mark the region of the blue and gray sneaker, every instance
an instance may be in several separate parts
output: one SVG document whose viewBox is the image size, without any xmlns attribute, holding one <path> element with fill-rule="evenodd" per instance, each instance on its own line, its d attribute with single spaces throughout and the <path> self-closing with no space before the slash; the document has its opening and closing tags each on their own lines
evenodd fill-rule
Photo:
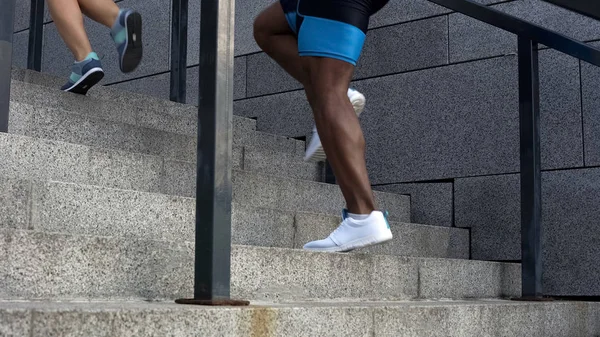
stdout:
<svg viewBox="0 0 600 337">
<path fill-rule="evenodd" d="M 142 18 L 139 13 L 128 9 L 121 9 L 119 15 L 111 30 L 111 35 L 116 45 L 119 56 L 119 62 L 120 68 L 123 73 L 128 73 L 135 70 L 141 61 L 143 53 L 142 38 Z"/>
<path fill-rule="evenodd" d="M 91 52 L 82 62 L 75 62 L 72 67 L 72 73 L 68 82 L 60 89 L 64 91 L 85 95 L 89 89 L 99 82 L 104 77 L 104 73 L 99 59 L 97 53 Z"/>
</svg>

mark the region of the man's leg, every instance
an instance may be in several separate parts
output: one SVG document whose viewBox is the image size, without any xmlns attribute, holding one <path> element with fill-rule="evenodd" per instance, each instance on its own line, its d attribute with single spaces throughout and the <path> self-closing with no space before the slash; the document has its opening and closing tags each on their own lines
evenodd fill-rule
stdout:
<svg viewBox="0 0 600 337">
<path fill-rule="evenodd" d="M 292 30 L 285 16 L 284 11 L 280 2 L 276 2 L 259 14 L 254 23 L 254 36 L 259 47 L 281 66 L 285 71 L 297 80 L 303 85 L 309 103 L 314 111 L 314 89 L 311 82 L 308 70 L 308 60 L 299 56 L 297 36 Z M 313 132 L 313 138 L 309 146 L 305 160 L 324 160 L 325 155 L 322 149 L 319 136 L 315 129 Z M 350 99 L 354 110 L 357 115 L 363 111 L 365 104 L 365 97 L 357 91 L 352 89 L 347 88 L 346 99 Z"/>
<path fill-rule="evenodd" d="M 262 50 L 274 60 L 289 74 L 304 86 L 309 103 L 312 105 L 313 90 L 310 84 L 306 60 L 298 55 L 298 43 L 296 35 L 291 29 L 287 20 L 280 2 L 276 2 L 259 14 L 254 23 L 254 36 L 257 43 Z"/>
<path fill-rule="evenodd" d="M 347 204 L 348 210 L 352 213 L 367 215 L 376 209 L 365 161 L 365 140 L 357 117 L 347 95 L 347 89 L 351 80 L 354 69 L 352 64 L 336 59 L 316 57 L 304 57 L 308 62 L 311 83 L 315 93 L 313 107 L 317 127 L 324 148 Z"/>
</svg>

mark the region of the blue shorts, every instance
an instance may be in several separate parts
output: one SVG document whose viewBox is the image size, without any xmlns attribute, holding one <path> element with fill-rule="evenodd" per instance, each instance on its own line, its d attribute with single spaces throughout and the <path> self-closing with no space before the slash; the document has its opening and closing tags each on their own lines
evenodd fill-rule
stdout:
<svg viewBox="0 0 600 337">
<path fill-rule="evenodd" d="M 300 56 L 314 56 L 338 59 L 356 65 L 361 53 L 364 44 L 370 16 L 374 14 L 387 4 L 388 0 L 280 0 L 286 18 L 291 28 L 298 38 L 298 47 Z"/>
</svg>

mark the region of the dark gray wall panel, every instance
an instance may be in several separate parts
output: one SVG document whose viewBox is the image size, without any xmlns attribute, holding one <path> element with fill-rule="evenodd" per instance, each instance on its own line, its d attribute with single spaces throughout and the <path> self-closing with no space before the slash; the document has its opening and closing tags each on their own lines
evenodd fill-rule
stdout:
<svg viewBox="0 0 600 337">
<path fill-rule="evenodd" d="M 600 68 L 581 61 L 582 85 L 583 111 L 585 142 L 585 163 L 589 166 L 600 166 L 600 89 Z M 600 44 L 594 43 L 597 48 Z"/>
<path fill-rule="evenodd" d="M 575 170 L 547 172 L 543 173 L 543 236 L 544 286 L 547 293 L 555 295 L 588 296 L 600 296 L 600 267 L 597 262 L 600 257 L 600 209 L 597 204 L 600 199 L 600 169 L 581 169 Z M 520 259 L 520 199 L 518 175 L 510 175 L 461 179 L 455 181 L 455 219 L 457 227 L 472 227 L 472 253 L 474 259 L 495 260 L 507 260 Z"/>
<path fill-rule="evenodd" d="M 450 17 L 450 62 L 455 62 L 492 56 L 502 55 L 516 52 L 516 36 L 458 13 L 452 13 Z M 591 40 L 600 38 L 600 22 L 549 4 L 539 0 L 519 0 L 493 6 L 494 8 L 572 37 L 582 40 Z"/>
<path fill-rule="evenodd" d="M 374 187 L 375 190 L 383 191 L 400 194 L 407 194 L 411 196 L 411 222 L 416 223 L 437 226 L 445 226 L 449 227 L 453 225 L 453 183 L 414 183 L 412 184 L 398 184 Z"/>
<path fill-rule="evenodd" d="M 144 94 L 168 100 L 170 96 L 170 73 L 164 73 L 158 75 L 146 77 L 116 84 L 113 86 L 120 89 Z M 234 72 L 234 99 L 245 97 L 245 57 L 236 57 L 234 63 L 235 67 Z M 187 104 L 197 104 L 198 100 L 198 87 L 199 81 L 198 66 L 187 69 Z"/>
</svg>

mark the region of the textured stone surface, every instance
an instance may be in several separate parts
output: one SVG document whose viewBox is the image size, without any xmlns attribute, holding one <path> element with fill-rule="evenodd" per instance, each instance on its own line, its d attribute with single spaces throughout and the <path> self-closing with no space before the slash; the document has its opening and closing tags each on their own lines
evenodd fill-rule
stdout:
<svg viewBox="0 0 600 337">
<path fill-rule="evenodd" d="M 17 32 L 25 30 L 29 28 L 30 18 L 30 7 L 31 1 L 27 0 L 17 0 L 15 4 L 16 4 L 14 22 L 14 31 Z M 48 8 L 48 4 L 45 4 L 44 18 L 44 22 L 47 23 L 51 21 L 51 19 Z"/>
<path fill-rule="evenodd" d="M 288 74 L 272 59 L 265 53 L 261 52 L 247 56 L 248 62 L 248 66 L 247 91 L 248 97 L 259 96 L 267 94 L 276 93 L 303 88 L 301 84 Z"/>
<path fill-rule="evenodd" d="M 196 168 L 195 157 L 185 162 L 154 156 L 84 146 L 11 134 L 0 135 L 0 150 L 3 160 L 0 164 L 0 176 L 9 178 L 58 181 L 94 185 L 147 192 L 153 192 L 192 197 L 195 195 L 195 182 Z M 273 151 L 263 150 L 255 148 L 235 146 L 233 150 L 233 169 L 250 171 L 282 177 L 317 181 L 321 181 L 322 171 L 319 164 L 306 163 L 294 155 Z"/>
<path fill-rule="evenodd" d="M 162 158 L 123 152 L 112 151 L 59 142 L 35 139 L 21 136 L 7 134 L 0 136 L 0 151 L 3 159 L 0 165 L 0 175 L 19 179 L 50 180 L 87 184 L 143 191 L 159 191 L 163 172 L 163 162 Z"/>
<path fill-rule="evenodd" d="M 15 337 L 42 337 L 79 336 L 79 331 L 90 337 L 147 336 L 175 336 L 188 337 L 197 336 L 200 330 L 204 336 L 234 337 L 239 336 L 328 336 L 340 337 L 371 336 L 377 337 L 388 336 L 424 337 L 442 335 L 451 337 L 496 335 L 522 337 L 594 336 L 598 331 L 593 324 L 599 319 L 597 303 L 568 303 L 564 302 L 544 303 L 516 303 L 507 301 L 401 302 L 321 302 L 287 303 L 287 305 L 264 303 L 247 308 L 223 308 L 177 305 L 169 303 L 125 303 L 121 302 L 105 303 L 72 303 L 6 302 L 0 304 L 0 315 L 19 315 L 24 325 L 33 325 L 32 331 L 15 333 Z"/>
<path fill-rule="evenodd" d="M 600 294 L 597 281 L 600 277 L 600 271 L 596 262 L 600 254 L 597 243 L 600 238 L 600 228 L 596 220 L 600 215 L 596 206 L 597 201 L 600 196 L 600 170 L 595 169 L 544 172 L 542 185 L 543 201 L 543 237 L 544 289 L 547 294 L 578 296 L 588 296 Z M 471 227 L 473 259 L 513 260 L 520 259 L 520 215 L 519 178 L 516 174 L 506 176 L 458 179 L 456 183 L 456 224 L 460 227 Z"/>
<path fill-rule="evenodd" d="M 0 228 L 28 229 L 29 219 L 29 205 L 28 201 L 31 193 L 31 187 L 30 183 L 26 181 L 1 177 L 0 180 Z"/>
<path fill-rule="evenodd" d="M 1 230 L 0 235 L 0 285 L 0 295 L 6 299 L 104 299 L 125 298 L 148 299 L 168 299 L 188 297 L 192 289 L 193 261 L 193 243 L 173 242 L 70 235 L 10 230 Z M 233 245 L 232 250 L 232 278 L 231 283 L 232 297 L 257 300 L 264 299 L 283 301 L 309 299 L 337 299 L 352 298 L 385 300 L 417 298 L 419 292 L 429 294 L 433 297 L 442 297 L 449 291 L 444 289 L 441 294 L 436 293 L 436 282 L 443 282 L 443 271 L 450 268 L 441 260 L 439 266 L 432 264 L 436 259 L 410 258 L 378 255 L 313 253 L 287 249 L 240 246 Z M 485 279 L 499 274 L 495 263 L 474 262 L 490 267 L 480 269 L 475 279 Z M 419 284 L 419 274 L 426 270 L 431 271 L 433 275 L 428 282 Z M 499 290 L 491 287 L 484 297 L 498 296 Z M 452 294 L 462 297 L 460 290 L 451 290 Z M 499 293 L 505 293 L 511 290 L 507 285 Z M 470 290 L 466 289 L 464 294 L 471 294 Z M 459 268 L 463 266 L 452 264 Z"/>
<path fill-rule="evenodd" d="M 302 161 L 297 154 L 292 155 L 288 153 L 258 149 L 245 146 L 243 156 L 243 165 L 242 169 L 247 171 L 267 173 L 273 174 L 280 177 L 286 177 L 296 179 L 315 181 L 323 181 L 323 174 L 324 170 L 322 164 Z"/>
<path fill-rule="evenodd" d="M 585 164 L 588 166 L 600 166 L 600 93 L 596 89 L 600 84 L 600 68 L 584 62 L 581 62 L 583 116 L 585 141 Z M 600 46 L 597 42 L 596 47 Z"/>
<path fill-rule="evenodd" d="M 407 0 L 405 1 L 391 1 L 379 12 L 371 17 L 369 28 L 384 26 L 436 16 L 450 12 L 451 11 L 428 1 L 416 0 Z M 500 0 L 475 0 L 475 2 L 486 4 L 491 4 L 501 2 Z"/>
<path fill-rule="evenodd" d="M 555 336 L 593 336 L 597 333 L 592 322 L 598 316 L 592 311 L 597 304 L 573 303 L 556 303 L 552 304 L 526 303 L 517 304 L 503 301 L 503 305 L 495 305 L 491 302 L 483 302 L 473 302 L 469 305 L 457 305 L 447 309 L 436 306 L 412 305 L 406 311 L 400 308 L 390 307 L 383 309 L 376 309 L 374 320 L 379 323 L 375 326 L 375 336 L 405 336 L 409 337 L 440 336 L 458 337 L 467 336 L 486 336 L 490 335 L 505 336 L 534 336 L 538 337 Z"/>
<path fill-rule="evenodd" d="M 583 166 L 583 144 L 581 90 L 579 66 L 579 60 L 553 50 L 546 50 L 539 53 L 540 71 L 540 102 L 542 150 L 542 169 L 557 168 L 567 168 Z"/>
<path fill-rule="evenodd" d="M 394 193 L 411 195 L 411 222 L 416 223 L 437 226 L 447 226 L 449 227 L 453 225 L 453 183 L 414 183 L 412 184 L 400 184 L 377 186 L 373 189 Z"/>
<path fill-rule="evenodd" d="M 370 77 L 447 64 L 448 60 L 448 24 L 447 17 L 445 16 L 377 29 L 368 33 L 363 52 L 358 64 L 355 74 L 354 79 Z"/>
<path fill-rule="evenodd" d="M 25 105 L 34 110 L 52 109 L 58 111 L 66 111 L 97 119 L 99 118 L 109 121 L 118 122 L 175 133 L 196 136 L 196 129 L 197 111 L 194 116 L 187 108 L 173 109 L 161 109 L 160 105 L 151 109 L 146 106 L 139 106 L 136 102 L 125 103 L 109 98 L 84 97 L 75 94 L 65 93 L 55 89 L 21 82 L 13 80 L 11 92 L 11 102 L 20 103 L 25 109 Z M 19 105 L 13 103 L 12 110 L 18 110 Z"/>
<path fill-rule="evenodd" d="M 0 232 L 1 249 L 0 286 L 2 298 L 23 298 L 32 299 L 57 298 L 79 299 L 86 298 L 145 298 L 152 299 L 190 296 L 193 288 L 193 250 L 191 244 L 153 241 L 137 241 L 130 238 L 121 240 L 102 237 L 77 236 L 6 230 Z"/>
<path fill-rule="evenodd" d="M 479 177 L 455 180 L 455 226 L 460 227 L 466 227 L 471 228 L 472 241 L 471 243 L 472 257 L 476 259 L 489 260 L 520 260 L 520 214 L 519 179 L 518 175 Z"/>
<path fill-rule="evenodd" d="M 506 57 L 497 59 L 475 62 L 356 82 L 355 86 L 370 99 L 361 118 L 367 142 L 367 161 L 374 183 L 391 183 L 518 171 L 518 94 L 516 88 L 516 57 Z M 582 164 L 581 131 L 581 119 L 578 101 L 577 87 L 578 77 L 576 63 L 569 58 L 564 59 L 550 52 L 541 56 L 545 63 L 541 68 L 543 88 L 542 102 L 542 147 L 544 155 L 543 168 L 556 168 Z M 557 87 L 564 88 L 558 92 L 554 91 Z"/>
<path fill-rule="evenodd" d="M 27 136 L 67 142 L 91 146 L 155 155 L 184 160 L 195 157 L 196 151 L 196 137 L 137 127 L 133 125 L 92 118 L 85 116 L 49 108 L 36 108 L 32 106 L 12 104 L 11 109 L 12 115 L 23 114 L 28 117 L 26 127 L 20 133 Z"/>
<path fill-rule="evenodd" d="M 515 53 L 517 49 L 516 36 L 494 27 L 460 14 L 450 14 L 450 62 L 455 62 L 511 53 Z M 589 41 L 600 37 L 600 23 L 592 19 L 538 0 L 519 0 L 493 6 L 494 8 L 566 35 L 581 40 Z"/>
<path fill-rule="evenodd" d="M 128 91 L 121 90 L 115 86 L 108 87 L 100 85 L 89 92 L 87 97 L 60 92 L 55 88 L 63 84 L 64 79 L 45 73 L 39 73 L 22 69 L 15 69 L 12 74 L 12 100 L 30 104 L 38 103 L 46 107 L 52 106 L 78 112 L 85 112 L 95 116 L 101 116 L 110 120 L 121 121 L 137 125 L 196 136 L 197 106 L 180 104 L 166 100 Z M 242 129 L 253 132 L 256 128 L 256 121 L 248 118 L 233 116 L 234 129 Z"/>
<path fill-rule="evenodd" d="M 436 260 L 427 260 L 420 267 L 420 297 L 425 299 L 434 298 L 456 298 L 457 293 L 470 298 L 489 298 L 491 293 L 493 297 L 513 297 L 521 295 L 521 266 L 517 264 L 492 263 L 479 261 L 457 260 L 440 261 Z"/>
<path fill-rule="evenodd" d="M 276 209 L 296 210 L 332 214 L 338 214 L 346 206 L 338 185 L 326 184 L 265 176 L 244 172 L 236 172 L 233 178 L 233 200 L 241 202 L 254 207 L 262 207 Z M 406 222 L 410 222 L 409 197 L 381 192 L 375 192 L 375 199 L 380 207 L 389 210 L 391 219 Z"/>
<path fill-rule="evenodd" d="M 238 244 L 263 246 L 269 247 L 294 248 L 295 224 L 295 213 L 289 211 L 250 207 L 234 203 L 232 214 L 232 242 Z"/>
<path fill-rule="evenodd" d="M 55 109 L 12 102 L 11 108 L 11 132 L 33 137 L 37 137 L 97 147 L 161 156 L 186 161 L 193 161 L 196 155 L 196 136 L 167 132 L 145 127 L 139 127 L 131 124 L 101 119 Z M 247 131 L 248 126 L 242 123 L 243 128 L 233 128 L 233 145 L 257 147 L 270 150 L 299 154 L 304 147 L 304 142 L 297 140 L 274 135 Z M 157 118 L 154 122 L 160 122 L 161 118 Z"/>
<path fill-rule="evenodd" d="M 1 228 L 29 228 L 40 231 L 106 236 L 119 236 L 158 240 L 184 240 L 193 236 L 195 203 L 193 199 L 157 194 L 144 193 L 68 183 L 50 182 L 46 183 L 10 180 L 5 180 Z M 272 209 L 244 206 L 250 201 L 239 198 L 233 208 L 232 221 L 232 241 L 237 244 L 298 248 L 308 241 L 325 237 L 339 225 L 339 217 Z M 469 250 L 468 231 L 460 229 L 443 229 L 439 227 L 394 223 L 393 229 L 396 239 L 391 243 L 367 251 L 383 254 L 416 256 L 466 258 Z M 85 177 L 88 163 L 83 161 L 80 170 L 68 170 Z M 52 179 L 53 175 L 46 177 L 34 171 L 30 171 L 31 178 Z M 106 175 L 104 168 L 97 168 L 98 175 Z M 53 163 L 49 161 L 48 170 L 56 171 Z M 167 167 L 167 172 L 184 175 L 177 171 Z M 291 204 L 299 202 L 291 198 L 283 201 Z M 193 175 L 188 183 L 193 186 L 195 182 Z M 277 181 L 270 185 L 278 185 Z"/>
<path fill-rule="evenodd" d="M 119 70 L 117 52 L 109 33 L 109 29 L 86 18 L 86 30 L 94 50 L 100 55 L 106 75 L 102 83 L 107 84 L 166 71 L 169 69 L 170 45 L 170 21 L 171 15 L 170 4 L 162 1 L 125 0 L 119 3 L 121 7 L 133 8 L 140 12 L 144 19 L 144 45 L 145 51 L 143 60 L 135 72 L 124 74 Z M 44 36 L 43 64 L 41 70 L 67 78 L 73 61 L 73 57 L 60 38 L 54 24 L 45 25 Z"/>
<path fill-rule="evenodd" d="M 469 258 L 469 233 L 465 230 L 454 228 L 446 228 L 393 222 L 389 224 L 395 239 L 385 244 L 361 250 L 362 252 L 381 254 L 408 256 L 463 258 Z M 323 239 L 339 226 L 341 219 L 337 217 L 306 213 L 297 213 L 295 220 L 296 233 L 294 237 L 296 248 L 300 248 L 306 243 L 313 240 Z"/>
<path fill-rule="evenodd" d="M 241 116 L 257 118 L 257 129 L 261 131 L 265 132 L 293 137 L 304 137 L 311 134 L 314 121 L 311 110 L 303 90 L 299 90 L 280 94 L 241 100 L 234 102 L 234 113 Z"/>
<path fill-rule="evenodd" d="M 157 75 L 136 79 L 111 85 L 111 87 L 129 91 L 148 95 L 166 100 L 170 99 L 170 73 L 163 73 Z M 234 61 L 234 99 L 240 99 L 246 97 L 246 62 L 245 57 L 237 57 Z M 186 103 L 196 105 L 198 101 L 198 86 L 199 80 L 198 65 L 187 69 L 187 81 Z"/>
<path fill-rule="evenodd" d="M 156 194 L 144 193 L 71 184 L 51 183 L 35 185 L 32 194 L 32 228 L 50 232 L 76 233 L 88 235 L 138 237 L 146 239 L 178 241 L 193 235 L 193 227 L 195 216 L 195 203 L 193 199 Z"/>
<path fill-rule="evenodd" d="M 22 310 L 18 310 L 12 309 L 10 305 L 3 305 L 6 308 L 0 309 L 0 336 L 23 337 L 30 337 L 31 326 L 32 322 L 31 321 L 32 313 Z"/>
<path fill-rule="evenodd" d="M 600 257 L 600 224 L 598 220 L 600 216 L 600 210 L 597 206 L 600 195 L 600 169 L 595 169 L 555 172 L 545 174 L 543 189 L 544 199 L 544 206 L 543 210 L 545 245 L 544 252 L 544 285 L 550 294 L 582 296 L 600 296 L 600 267 L 597 262 Z"/>
<path fill-rule="evenodd" d="M 369 98 L 361 120 L 367 144 L 367 163 L 373 184 L 404 182 L 446 178 L 495 172 L 514 171 L 518 166 L 518 106 L 516 84 L 516 58 L 509 57 L 466 64 L 457 65 L 355 82 L 355 86 Z"/>
<path fill-rule="evenodd" d="M 232 292 L 237 294 L 241 298 L 251 298 L 265 300 L 288 299 L 346 298 L 385 299 L 414 298 L 417 291 L 417 264 L 409 259 L 370 255 L 344 254 L 316 254 L 304 252 L 300 254 L 296 251 L 290 250 L 257 248 L 252 250 L 244 249 L 232 250 L 232 270 L 243 269 L 254 270 L 258 273 L 241 273 L 232 279 Z M 344 285 L 339 288 L 331 286 L 335 284 Z M 378 272 L 386 269 L 386 273 Z"/>
<path fill-rule="evenodd" d="M 25 68 L 27 66 L 27 62 L 28 40 L 29 36 L 28 31 L 23 31 L 13 35 L 13 50 L 12 63 L 13 67 Z"/>
</svg>

